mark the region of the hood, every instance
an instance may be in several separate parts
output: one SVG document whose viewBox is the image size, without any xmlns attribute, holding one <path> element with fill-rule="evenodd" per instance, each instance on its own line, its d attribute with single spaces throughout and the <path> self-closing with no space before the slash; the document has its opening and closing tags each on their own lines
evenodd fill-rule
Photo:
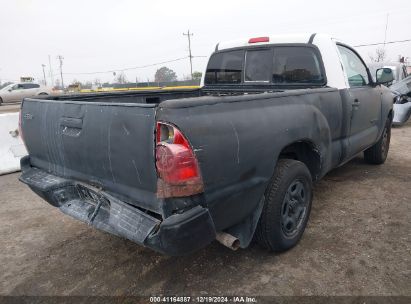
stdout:
<svg viewBox="0 0 411 304">
<path fill-rule="evenodd" d="M 399 95 L 410 95 L 411 93 L 411 76 L 408 76 L 402 80 L 398 82 L 397 82 L 391 86 L 390 85 L 390 89 L 396 94 Z"/>
</svg>

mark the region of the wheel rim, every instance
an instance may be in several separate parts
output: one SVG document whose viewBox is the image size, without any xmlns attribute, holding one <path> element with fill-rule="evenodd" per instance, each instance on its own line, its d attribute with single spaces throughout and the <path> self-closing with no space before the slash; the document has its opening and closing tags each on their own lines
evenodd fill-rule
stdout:
<svg viewBox="0 0 411 304">
<path fill-rule="evenodd" d="M 283 233 L 288 237 L 292 237 L 297 234 L 302 226 L 305 216 L 307 212 L 307 208 L 309 199 L 309 194 L 305 185 L 301 180 L 297 179 L 292 182 L 288 188 L 282 205 L 281 214 L 281 225 Z"/>
</svg>

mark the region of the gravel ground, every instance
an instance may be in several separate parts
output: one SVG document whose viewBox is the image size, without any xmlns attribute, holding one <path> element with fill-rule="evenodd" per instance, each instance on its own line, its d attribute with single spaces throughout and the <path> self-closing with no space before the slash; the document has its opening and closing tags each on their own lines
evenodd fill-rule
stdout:
<svg viewBox="0 0 411 304">
<path fill-rule="evenodd" d="M 331 172 L 321 181 L 315 185 L 315 195 L 310 220 L 303 238 L 297 247 L 283 254 L 271 254 L 254 245 L 247 249 L 234 252 L 216 243 L 187 257 L 171 257 L 163 256 L 126 240 L 98 231 L 64 215 L 43 201 L 17 180 L 19 174 L 0 176 L 0 295 L 157 295 L 161 294 L 234 295 L 400 295 L 411 296 L 411 122 L 405 126 L 393 129 L 392 143 L 387 162 L 381 166 L 373 166 L 364 163 L 362 156 Z"/>
</svg>

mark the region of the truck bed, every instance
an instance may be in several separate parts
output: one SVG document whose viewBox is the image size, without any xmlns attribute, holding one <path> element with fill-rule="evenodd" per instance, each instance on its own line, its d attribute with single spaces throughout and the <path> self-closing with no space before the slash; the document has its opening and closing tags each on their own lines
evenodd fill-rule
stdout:
<svg viewBox="0 0 411 304">
<path fill-rule="evenodd" d="M 154 155 L 155 135 L 156 105 L 164 100 L 198 96 L 200 90 L 181 90 L 177 91 L 158 91 L 120 92 L 100 94 L 87 94 L 50 97 L 43 99 L 24 99 L 22 107 L 21 125 L 30 157 L 30 162 L 32 166 L 63 178 L 82 181 L 111 193 L 126 202 L 157 213 L 161 213 L 156 193 L 157 180 Z"/>
</svg>

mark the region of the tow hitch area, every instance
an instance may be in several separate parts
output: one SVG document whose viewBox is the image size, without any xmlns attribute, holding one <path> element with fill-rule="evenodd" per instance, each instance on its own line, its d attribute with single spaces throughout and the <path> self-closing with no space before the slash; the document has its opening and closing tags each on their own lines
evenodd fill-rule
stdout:
<svg viewBox="0 0 411 304">
<path fill-rule="evenodd" d="M 47 173 L 36 168 L 32 168 L 22 174 L 20 180 L 28 185 L 38 194 L 54 206 L 59 208 L 62 212 L 90 225 L 97 228 L 116 235 L 121 236 L 140 244 L 144 244 L 145 239 L 154 231 L 161 221 L 145 213 L 140 209 L 131 206 L 105 193 L 103 194 L 87 187 L 82 184 L 73 182 Z"/>
<path fill-rule="evenodd" d="M 22 158 L 22 173 L 20 180 L 27 185 L 37 194 L 52 205 L 58 208 L 64 213 L 96 228 L 127 239 L 155 250 L 170 255 L 182 255 L 187 254 L 206 246 L 214 240 L 216 236 L 215 228 L 208 209 L 201 206 L 196 206 L 184 212 L 172 215 L 162 220 L 149 212 L 121 201 L 109 194 L 77 181 L 63 178 L 34 167 L 29 167 L 29 157 Z"/>
</svg>

